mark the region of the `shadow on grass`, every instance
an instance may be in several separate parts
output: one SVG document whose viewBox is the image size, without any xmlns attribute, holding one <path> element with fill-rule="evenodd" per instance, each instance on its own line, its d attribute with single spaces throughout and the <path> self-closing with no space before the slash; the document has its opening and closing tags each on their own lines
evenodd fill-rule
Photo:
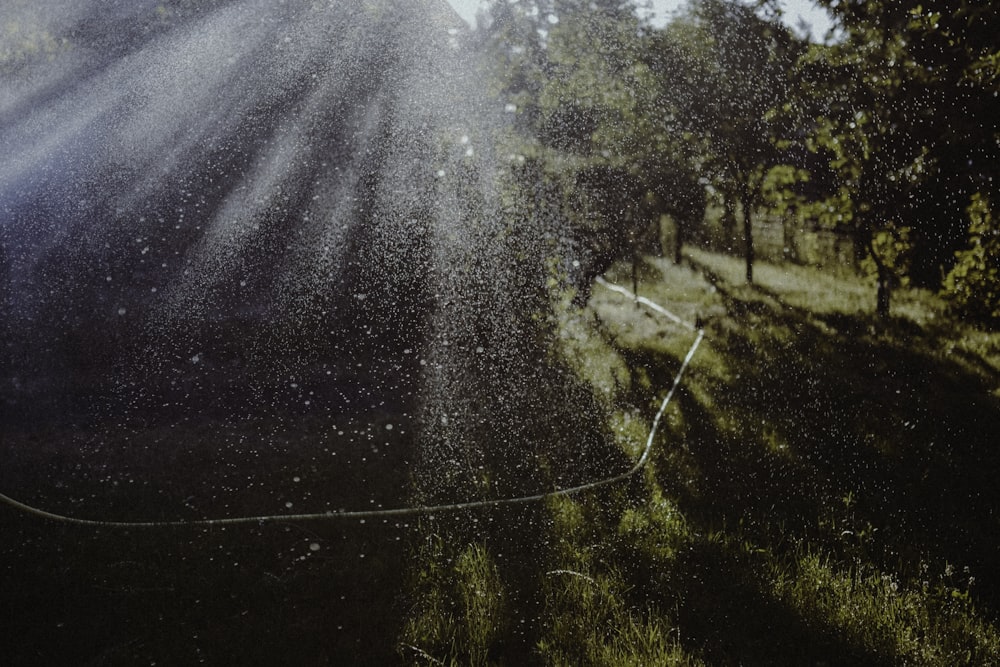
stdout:
<svg viewBox="0 0 1000 667">
<path fill-rule="evenodd" d="M 1000 406 L 981 361 L 948 354 L 954 335 L 943 322 L 922 326 L 901 317 L 879 327 L 869 316 L 818 312 L 788 303 L 780 294 L 760 287 L 732 286 L 699 264 L 726 309 L 707 323 L 705 344 L 713 350 L 694 362 L 667 416 L 668 429 L 653 452 L 658 482 L 678 503 L 694 537 L 686 549 L 667 565 L 624 546 L 634 561 L 627 576 L 639 592 L 636 604 L 651 600 L 664 614 L 675 615 L 683 645 L 715 664 L 894 664 L 900 657 L 890 629 L 875 630 L 864 642 L 811 612 L 792 608 L 773 589 L 774 566 L 785 569 L 806 551 L 827 554 L 833 567 L 854 575 L 881 572 L 936 600 L 970 599 L 985 619 L 995 621 L 1000 611 L 1000 550 L 997 546 L 1000 454 L 993 441 L 1000 430 Z M 661 388 L 669 385 L 680 359 L 659 342 L 627 340 L 601 329 L 602 339 L 629 365 L 631 385 L 618 393 L 630 407 L 645 410 Z"/>
<path fill-rule="evenodd" d="M 113 530 L 57 526 L 4 512 L 0 516 L 6 544 L 0 551 L 8 575 L 3 576 L 5 630 L 0 649 L 9 665 L 247 664 L 385 664 L 393 658 L 394 646 L 384 640 L 397 634 L 402 577 L 398 563 L 406 556 L 408 528 L 391 524 L 380 527 L 353 525 L 330 526 L 282 525 L 221 529 Z"/>
<path fill-rule="evenodd" d="M 639 568 L 650 567 L 648 575 L 666 595 L 658 604 L 664 609 L 672 609 L 677 616 L 681 641 L 692 654 L 703 656 L 708 664 L 799 665 L 893 665 L 891 655 L 856 645 L 835 627 L 817 619 L 803 617 L 800 611 L 775 598 L 767 588 L 761 560 L 720 540 L 700 536 L 667 568 L 655 568 L 646 563 Z"/>
<path fill-rule="evenodd" d="M 1000 427 L 1000 405 L 982 378 L 940 352 L 947 345 L 939 332 L 926 331 L 905 320 L 893 321 L 883 333 L 872 335 L 866 316 L 819 315 L 791 306 L 764 289 L 728 290 L 717 278 L 714 282 L 726 301 L 730 323 L 718 322 L 707 332 L 710 343 L 721 353 L 735 381 L 710 388 L 717 405 L 707 410 L 686 395 L 682 400 L 691 430 L 688 440 L 717 501 L 694 504 L 712 519 L 754 518 L 762 524 L 801 525 L 803 506 L 838 504 L 837 511 L 849 510 L 855 523 L 865 522 L 877 530 L 871 554 L 912 564 L 922 559 L 975 569 L 981 599 L 997 609 L 996 567 L 1000 562 L 996 539 L 1000 452 L 994 442 Z M 720 428 L 718 415 L 724 411 L 740 417 L 731 428 Z"/>
</svg>

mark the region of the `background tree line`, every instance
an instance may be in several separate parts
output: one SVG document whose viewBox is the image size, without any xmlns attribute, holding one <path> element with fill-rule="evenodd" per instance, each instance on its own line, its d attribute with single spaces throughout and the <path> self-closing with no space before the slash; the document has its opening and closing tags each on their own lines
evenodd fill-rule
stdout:
<svg viewBox="0 0 1000 667">
<path fill-rule="evenodd" d="M 512 163 L 539 203 L 544 197 L 568 223 L 581 265 L 575 277 L 584 298 L 589 280 L 616 260 L 638 256 L 657 245 L 661 218 L 673 220 L 675 260 L 681 261 L 680 248 L 701 232 L 710 203 L 719 213 L 726 249 L 744 255 L 747 281 L 753 283 L 756 216 L 782 214 L 798 227 L 835 233 L 850 241 L 859 269 L 870 272 L 876 285 L 876 313 L 888 318 L 893 288 L 908 284 L 942 291 L 960 315 L 1000 324 L 1000 231 L 992 213 L 1000 192 L 1000 52 L 995 39 L 1000 9 L 987 3 L 952 1 L 926 7 L 888 1 L 820 0 L 837 24 L 836 34 L 817 44 L 797 35 L 782 22 L 780 6 L 772 0 L 748 3 L 731 0 L 693 0 L 662 29 L 638 19 L 633 0 L 495 0 L 480 22 L 477 38 L 495 55 L 497 91 L 514 114 Z"/>
</svg>

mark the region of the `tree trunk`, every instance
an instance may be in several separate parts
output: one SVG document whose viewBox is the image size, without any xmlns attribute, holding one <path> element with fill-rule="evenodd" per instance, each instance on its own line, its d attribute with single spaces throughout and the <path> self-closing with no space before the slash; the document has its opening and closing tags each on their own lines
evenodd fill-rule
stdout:
<svg viewBox="0 0 1000 667">
<path fill-rule="evenodd" d="M 890 309 L 891 287 L 891 278 L 880 269 L 879 274 L 877 288 L 877 295 L 876 314 L 879 320 L 885 321 L 889 319 Z"/>
<path fill-rule="evenodd" d="M 782 257 L 785 262 L 793 261 L 797 258 L 796 245 L 793 227 L 793 220 L 791 216 L 786 213 L 781 216 L 782 236 Z"/>
<path fill-rule="evenodd" d="M 631 280 L 632 278 L 632 291 L 635 296 L 635 306 L 638 310 L 640 306 L 638 299 L 638 274 L 640 257 L 633 243 Z"/>
<path fill-rule="evenodd" d="M 674 223 L 675 230 L 674 241 L 674 265 L 680 265 L 682 261 L 682 248 L 684 241 L 684 225 L 675 218 Z"/>
<path fill-rule="evenodd" d="M 736 222 L 735 205 L 732 197 L 726 195 L 724 199 L 724 207 L 722 219 L 724 238 L 725 252 L 730 253 L 734 253 L 734 246 L 736 242 Z"/>
<path fill-rule="evenodd" d="M 744 224 L 744 242 L 746 266 L 746 280 L 748 284 L 753 284 L 753 274 L 754 252 L 752 222 L 752 204 L 750 194 L 744 194 L 742 201 Z"/>
<path fill-rule="evenodd" d="M 893 276 L 888 268 L 882 261 L 875 250 L 874 246 L 871 239 L 871 233 L 866 233 L 866 244 L 869 254 L 872 258 L 876 266 L 877 274 L 876 315 L 878 320 L 886 322 L 889 318 Z"/>
</svg>

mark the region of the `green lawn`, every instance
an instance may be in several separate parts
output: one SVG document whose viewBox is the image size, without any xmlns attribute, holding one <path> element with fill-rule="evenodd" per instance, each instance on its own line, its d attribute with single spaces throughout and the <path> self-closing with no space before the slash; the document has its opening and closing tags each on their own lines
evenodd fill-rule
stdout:
<svg viewBox="0 0 1000 667">
<path fill-rule="evenodd" d="M 647 257 L 638 291 L 684 319 L 704 324 L 706 335 L 657 436 L 652 463 L 633 484 L 553 502 L 524 520 L 520 556 L 509 538 L 454 525 L 447 539 L 418 554 L 419 596 L 402 639 L 414 664 L 513 664 L 527 657 L 542 664 L 992 665 L 1000 662 L 999 494 L 995 482 L 999 472 L 998 336 L 951 320 L 940 300 L 918 291 L 898 292 L 891 322 L 873 320 L 874 287 L 863 279 L 808 268 L 758 263 L 756 287 L 745 286 L 739 259 L 692 250 L 683 266 Z M 635 457 L 655 412 L 694 337 L 691 331 L 636 305 L 624 295 L 596 285 L 587 309 L 563 308 L 556 324 L 563 358 L 592 388 L 624 450 Z M 495 604 L 469 605 L 469 591 L 487 591 Z M 610 270 L 608 280 L 627 286 L 631 267 Z"/>
<path fill-rule="evenodd" d="M 756 287 L 744 285 L 741 260 L 692 249 L 682 266 L 651 256 L 641 266 L 639 291 L 683 320 L 704 325 L 704 338 L 657 430 L 649 465 L 626 481 L 545 502 L 377 520 L 141 531 L 55 525 L 9 511 L 1 515 L 10 606 L 6 653 L 15 664 L 76 664 L 69 656 L 86 656 L 90 664 L 231 662 L 316 664 L 515 665 L 1000 665 L 1000 504 L 999 336 L 953 320 L 936 296 L 914 290 L 897 293 L 891 322 L 875 322 L 873 286 L 860 278 L 808 268 L 758 263 Z M 71 485 L 38 491 L 47 508 L 120 518 L 223 513 L 229 505 L 310 508 L 334 492 L 338 507 L 360 489 L 385 503 L 407 493 L 407 429 L 394 428 L 374 458 L 369 435 L 386 433 L 380 414 L 336 420 L 343 437 L 294 458 L 289 443 L 332 432 L 326 423 L 290 417 L 293 427 L 250 421 L 209 438 L 192 423 L 120 433 L 120 451 L 158 451 L 157 442 L 170 437 L 192 445 L 178 450 L 179 463 L 205 472 L 169 489 L 140 486 L 162 462 L 151 459 L 128 480 L 93 474 L 86 464 L 88 433 L 75 434 L 72 456 L 32 440 L 34 460 Z M 640 455 L 655 414 L 696 337 L 694 331 L 597 284 L 585 309 L 570 306 L 572 293 L 556 294 L 552 317 L 539 316 L 540 335 L 552 345 L 544 370 L 561 375 L 547 400 L 563 400 L 562 386 L 577 392 L 571 405 L 588 406 L 577 423 L 562 424 L 559 443 L 515 442 L 495 457 L 497 470 L 520 456 L 544 485 L 620 473 Z M 217 446 L 270 429 L 285 434 L 272 452 Z M 4 472 L 28 487 L 38 470 L 15 457 Z M 629 286 L 632 267 L 619 265 L 606 274 L 607 281 Z M 598 460 L 581 431 L 618 450 Z M 191 487 L 213 502 L 219 506 L 187 508 Z M 266 459 L 273 483 L 248 483 Z"/>
</svg>

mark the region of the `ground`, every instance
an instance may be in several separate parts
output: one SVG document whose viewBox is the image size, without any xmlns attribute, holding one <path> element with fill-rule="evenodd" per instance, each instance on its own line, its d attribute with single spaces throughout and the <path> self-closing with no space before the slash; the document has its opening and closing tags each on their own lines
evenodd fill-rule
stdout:
<svg viewBox="0 0 1000 667">
<path fill-rule="evenodd" d="M 630 481 L 536 505 L 416 517 L 411 521 L 296 522 L 225 528 L 115 529 L 60 525 L 1 509 L 0 581 L 5 603 L 2 653 L 13 664 L 512 664 L 587 664 L 988 665 L 1000 662 L 1000 593 L 996 480 L 1000 457 L 992 438 L 1000 429 L 1000 336 L 954 321 L 933 294 L 901 291 L 891 322 L 873 319 L 873 287 L 857 277 L 811 268 L 759 263 L 754 287 L 745 286 L 740 260 L 692 250 L 681 267 L 654 256 L 645 260 L 638 292 L 686 320 L 704 326 L 705 336 L 655 439 L 651 463 Z M 590 387 L 608 422 L 608 431 L 628 456 L 636 456 L 695 333 L 598 284 L 586 308 L 574 308 L 569 293 L 555 307 L 556 355 Z M 241 490 L 254 503 L 278 502 L 273 489 Z M 278 490 L 301 494 L 308 477 Z M 606 277 L 627 285 L 629 267 Z M 240 478 L 232 457 L 226 478 Z M 111 508 L 128 513 L 125 501 Z"/>
</svg>

